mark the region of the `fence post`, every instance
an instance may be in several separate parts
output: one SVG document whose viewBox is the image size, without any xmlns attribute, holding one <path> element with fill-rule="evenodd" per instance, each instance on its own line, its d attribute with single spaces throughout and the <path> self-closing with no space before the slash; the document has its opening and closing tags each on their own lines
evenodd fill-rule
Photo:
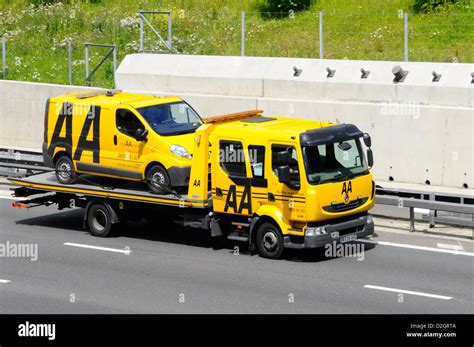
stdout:
<svg viewBox="0 0 474 347">
<path fill-rule="evenodd" d="M 172 11 L 169 12 L 168 21 L 168 39 L 169 53 L 173 53 L 172 50 Z"/>
<path fill-rule="evenodd" d="M 69 85 L 73 85 L 72 80 L 72 44 L 71 40 L 69 40 L 68 43 L 68 65 Z"/>
<path fill-rule="evenodd" d="M 408 20 L 408 13 L 404 13 L 404 61 L 408 62 L 409 60 L 409 53 L 408 48 L 409 50 L 408 35 L 408 31 L 409 27 Z"/>
<path fill-rule="evenodd" d="M 140 18 L 140 52 L 144 51 L 143 50 L 144 44 L 143 40 L 144 38 L 144 23 L 143 16 L 141 12 L 141 11 L 139 12 Z"/>
<path fill-rule="evenodd" d="M 85 47 L 85 65 L 86 77 L 86 81 L 87 83 L 87 79 L 89 75 L 89 52 L 87 44 Z"/>
<path fill-rule="evenodd" d="M 245 56 L 245 35 L 246 31 L 245 24 L 245 11 L 242 11 L 241 16 L 241 56 Z"/>
<path fill-rule="evenodd" d="M 116 78 L 117 60 L 117 47 L 118 46 L 114 45 L 113 50 L 113 67 L 114 73 L 113 71 L 114 84 L 114 88 L 116 88 Z"/>
<path fill-rule="evenodd" d="M 4 36 L 2 36 L 2 65 L 3 75 L 3 79 L 6 79 L 7 72 L 6 55 L 6 37 Z"/>
<path fill-rule="evenodd" d="M 323 11 L 319 12 L 319 45 L 320 43 L 319 51 L 320 59 L 324 59 L 324 47 L 323 30 Z"/>
</svg>

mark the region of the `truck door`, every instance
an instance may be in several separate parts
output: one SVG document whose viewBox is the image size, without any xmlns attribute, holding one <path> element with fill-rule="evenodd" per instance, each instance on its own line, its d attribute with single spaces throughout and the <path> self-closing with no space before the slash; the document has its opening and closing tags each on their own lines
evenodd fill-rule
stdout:
<svg viewBox="0 0 474 347">
<path fill-rule="evenodd" d="M 213 186 L 212 191 L 213 197 L 214 211 L 219 212 L 243 215 L 252 215 L 253 211 L 251 195 L 251 180 L 248 174 L 247 162 L 248 158 L 247 151 L 244 150 L 243 142 L 239 140 L 221 139 L 218 142 L 218 150 L 211 153 L 215 156 L 213 162 L 218 163 L 218 167 L 213 172 Z"/>
<path fill-rule="evenodd" d="M 271 172 L 268 176 L 268 190 L 269 202 L 277 206 L 287 219 L 294 220 L 305 220 L 306 211 L 305 196 L 301 176 L 304 172 L 303 161 L 294 145 L 276 143 L 271 145 Z M 288 164 L 290 170 L 291 184 L 280 183 L 277 174 L 277 168 Z M 282 151 L 289 151 L 291 159 L 289 163 L 278 163 L 279 157 L 277 153 Z"/>
<path fill-rule="evenodd" d="M 126 177 L 130 178 L 141 179 L 144 171 L 144 166 L 149 149 L 146 142 L 137 140 L 137 134 L 140 130 L 147 129 L 141 120 L 131 110 L 125 107 L 121 107 L 116 110 L 115 115 L 115 126 L 110 134 L 111 138 L 109 143 L 111 147 L 111 153 L 115 154 L 114 167 L 116 175 L 120 177 Z"/>
</svg>

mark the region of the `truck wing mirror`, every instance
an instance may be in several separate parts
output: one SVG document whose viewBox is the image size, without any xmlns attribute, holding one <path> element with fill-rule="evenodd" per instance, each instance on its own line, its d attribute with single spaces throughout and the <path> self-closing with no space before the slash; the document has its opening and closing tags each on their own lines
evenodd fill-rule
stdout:
<svg viewBox="0 0 474 347">
<path fill-rule="evenodd" d="M 364 133 L 363 138 L 363 140 L 366 146 L 370 148 L 372 143 L 371 142 L 371 138 L 369 134 L 368 133 Z"/>
<path fill-rule="evenodd" d="M 291 159 L 291 155 L 290 152 L 285 150 L 286 151 L 281 151 L 276 153 L 276 158 L 273 160 L 277 163 L 282 165 L 289 164 Z"/>
<path fill-rule="evenodd" d="M 284 165 L 286 166 L 279 166 L 277 169 L 277 176 L 280 183 L 283 183 L 289 185 L 291 184 L 290 169 L 288 165 Z"/>
<path fill-rule="evenodd" d="M 367 157 L 368 165 L 371 169 L 373 166 L 374 162 L 373 153 L 371 149 L 369 147 L 367 150 Z"/>
</svg>

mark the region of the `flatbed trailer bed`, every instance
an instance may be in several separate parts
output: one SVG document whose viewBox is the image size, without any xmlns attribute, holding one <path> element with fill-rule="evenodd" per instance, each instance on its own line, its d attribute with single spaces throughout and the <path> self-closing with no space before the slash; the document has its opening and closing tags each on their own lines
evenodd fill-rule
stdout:
<svg viewBox="0 0 474 347">
<path fill-rule="evenodd" d="M 131 182 L 90 175 L 81 175 L 78 184 L 64 185 L 58 182 L 53 171 L 31 175 L 21 178 L 9 178 L 9 181 L 18 186 L 13 188 L 13 197 L 22 198 L 12 203 L 15 208 L 27 208 L 57 204 L 59 209 L 80 207 L 85 208 L 84 227 L 87 223 L 92 234 L 103 237 L 108 236 L 113 225 L 122 222 L 135 219 L 139 216 L 158 222 L 172 217 L 175 221 L 177 216 L 182 217 L 183 224 L 209 230 L 209 222 L 212 209 L 211 191 L 205 201 L 190 200 L 187 195 L 173 194 L 158 195 L 149 192 L 146 185 L 142 182 Z"/>
</svg>

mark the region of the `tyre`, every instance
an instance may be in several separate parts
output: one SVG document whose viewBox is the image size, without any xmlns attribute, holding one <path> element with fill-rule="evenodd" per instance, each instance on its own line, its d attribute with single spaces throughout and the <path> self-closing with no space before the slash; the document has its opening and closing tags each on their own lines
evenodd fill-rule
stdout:
<svg viewBox="0 0 474 347">
<path fill-rule="evenodd" d="M 77 179 L 77 173 L 75 172 L 74 165 L 70 158 L 64 155 L 57 160 L 55 164 L 55 173 L 58 181 L 62 184 L 70 184 L 74 183 Z"/>
<path fill-rule="evenodd" d="M 99 237 L 106 237 L 110 235 L 112 229 L 111 214 L 109 210 L 105 205 L 97 203 L 90 206 L 87 216 L 87 220 L 90 231 L 92 235 Z"/>
<path fill-rule="evenodd" d="M 169 176 L 167 172 L 163 167 L 159 165 L 155 165 L 150 168 L 147 173 L 146 178 L 149 189 L 151 193 L 158 194 L 168 194 L 170 189 L 171 189 Z"/>
<path fill-rule="evenodd" d="M 270 223 L 264 223 L 257 229 L 256 240 L 256 245 L 259 252 L 262 257 L 273 259 L 277 259 L 281 257 L 284 250 L 283 238 L 280 231 L 274 224 Z"/>
</svg>

